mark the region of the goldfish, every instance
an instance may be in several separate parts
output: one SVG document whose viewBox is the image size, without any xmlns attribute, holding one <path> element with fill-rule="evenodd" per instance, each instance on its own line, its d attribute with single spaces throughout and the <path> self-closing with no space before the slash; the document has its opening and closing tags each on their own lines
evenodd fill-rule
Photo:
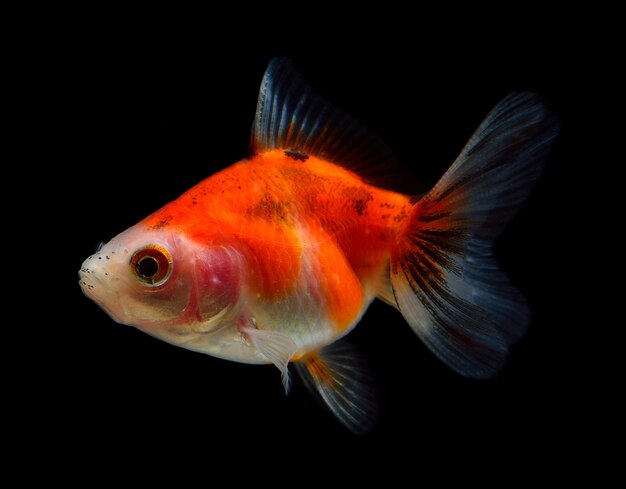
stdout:
<svg viewBox="0 0 626 489">
<path fill-rule="evenodd" d="M 524 201 L 541 172 L 559 128 L 556 119 L 533 92 L 518 92 L 507 95 L 490 111 L 451 166 L 430 190 L 421 195 L 408 195 L 385 188 L 366 176 L 367 168 L 392 166 L 393 156 L 381 141 L 352 117 L 330 104 L 311 88 L 289 59 L 273 58 L 262 79 L 251 135 L 250 155 L 203 180 L 179 197 L 108 241 L 84 261 L 78 275 L 81 290 L 119 324 L 129 325 L 170 344 L 228 360 L 251 364 L 272 364 L 279 369 L 285 392 L 290 392 L 292 369 L 346 429 L 365 435 L 377 422 L 379 406 L 370 371 L 362 354 L 345 337 L 354 329 L 376 298 L 399 310 L 405 321 L 435 356 L 454 371 L 468 377 L 484 379 L 496 376 L 506 363 L 510 347 L 526 333 L 531 317 L 525 298 L 498 267 L 492 244 Z"/>
</svg>

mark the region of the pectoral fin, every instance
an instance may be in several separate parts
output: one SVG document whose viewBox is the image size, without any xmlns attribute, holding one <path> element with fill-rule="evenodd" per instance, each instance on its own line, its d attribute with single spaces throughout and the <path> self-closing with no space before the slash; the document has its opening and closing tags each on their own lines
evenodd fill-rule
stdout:
<svg viewBox="0 0 626 489">
<path fill-rule="evenodd" d="M 298 348 L 290 337 L 283 333 L 272 331 L 257 329 L 251 326 L 249 327 L 241 328 L 241 332 L 256 349 L 257 349 L 281 371 L 281 378 L 285 389 L 285 393 L 288 394 L 291 382 L 289 376 L 288 363 Z"/>
<path fill-rule="evenodd" d="M 345 342 L 330 345 L 317 352 L 308 354 L 294 364 L 310 391 L 324 403 L 343 425 L 356 434 L 366 434 L 374 425 L 378 416 L 378 403 L 373 380 L 364 358 L 356 349 Z"/>
</svg>

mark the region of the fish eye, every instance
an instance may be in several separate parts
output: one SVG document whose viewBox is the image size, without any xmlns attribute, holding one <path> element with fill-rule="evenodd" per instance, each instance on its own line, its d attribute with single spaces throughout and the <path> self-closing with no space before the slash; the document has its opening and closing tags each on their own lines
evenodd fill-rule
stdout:
<svg viewBox="0 0 626 489">
<path fill-rule="evenodd" d="M 173 268 L 173 264 L 170 253 L 163 247 L 156 245 L 149 245 L 136 251 L 132 256 L 130 262 L 131 269 L 135 277 L 144 284 L 150 286 L 158 286 L 164 284 L 170 276 Z"/>
</svg>

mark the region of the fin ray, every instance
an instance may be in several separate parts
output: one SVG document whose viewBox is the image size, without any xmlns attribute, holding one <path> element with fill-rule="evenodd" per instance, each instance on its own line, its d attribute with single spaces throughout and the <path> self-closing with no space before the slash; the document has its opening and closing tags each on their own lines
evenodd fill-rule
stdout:
<svg viewBox="0 0 626 489">
<path fill-rule="evenodd" d="M 290 337 L 282 333 L 278 332 L 258 329 L 251 327 L 241 328 L 241 331 L 254 347 L 258 349 L 261 353 L 279 369 L 281 373 L 281 379 L 287 395 L 290 389 L 291 383 L 288 367 L 289 362 L 297 349 L 296 345 Z"/>
<path fill-rule="evenodd" d="M 353 118 L 324 100 L 310 88 L 303 78 L 293 67 L 291 62 L 284 58 L 274 58 L 269 64 L 262 81 L 251 138 L 252 152 L 260 152 L 273 149 L 292 150 L 315 156 L 345 167 L 365 178 L 370 179 L 375 176 L 376 166 L 397 164 L 396 158 L 377 136 L 366 129 Z"/>
<path fill-rule="evenodd" d="M 316 354 L 310 354 L 293 364 L 311 392 L 321 401 L 342 424 L 356 434 L 364 434 L 371 430 L 377 420 L 379 408 L 373 380 L 364 358 L 357 350 L 345 341 L 340 341 L 324 348 Z"/>
<path fill-rule="evenodd" d="M 391 283 L 390 265 L 391 264 L 387 263 L 377 285 L 376 296 L 380 299 L 393 307 L 397 308 L 397 304 L 394 296 L 392 282 Z"/>
<path fill-rule="evenodd" d="M 523 335 L 530 321 L 530 312 L 523 297 L 498 268 L 493 252 L 493 242 L 522 203 L 540 174 L 543 162 L 558 131 L 556 122 L 535 95 L 530 93 L 513 93 L 502 100 L 488 115 L 453 164 L 431 191 L 415 204 L 404 237 L 392 255 L 392 283 L 395 299 L 406 320 L 429 348 L 446 364 L 463 375 L 480 378 L 492 377 L 501 369 L 507 358 L 509 345 Z"/>
</svg>

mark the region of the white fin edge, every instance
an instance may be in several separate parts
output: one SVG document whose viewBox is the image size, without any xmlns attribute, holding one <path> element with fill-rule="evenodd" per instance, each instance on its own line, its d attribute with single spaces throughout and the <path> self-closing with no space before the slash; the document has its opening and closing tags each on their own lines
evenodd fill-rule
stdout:
<svg viewBox="0 0 626 489">
<path fill-rule="evenodd" d="M 274 331 L 262 330 L 251 327 L 245 327 L 239 330 L 256 349 L 280 370 L 281 374 L 281 378 L 286 394 L 288 394 L 290 389 L 291 383 L 288 367 L 289 362 L 297 350 L 297 347 L 292 339 L 284 333 Z"/>
</svg>

